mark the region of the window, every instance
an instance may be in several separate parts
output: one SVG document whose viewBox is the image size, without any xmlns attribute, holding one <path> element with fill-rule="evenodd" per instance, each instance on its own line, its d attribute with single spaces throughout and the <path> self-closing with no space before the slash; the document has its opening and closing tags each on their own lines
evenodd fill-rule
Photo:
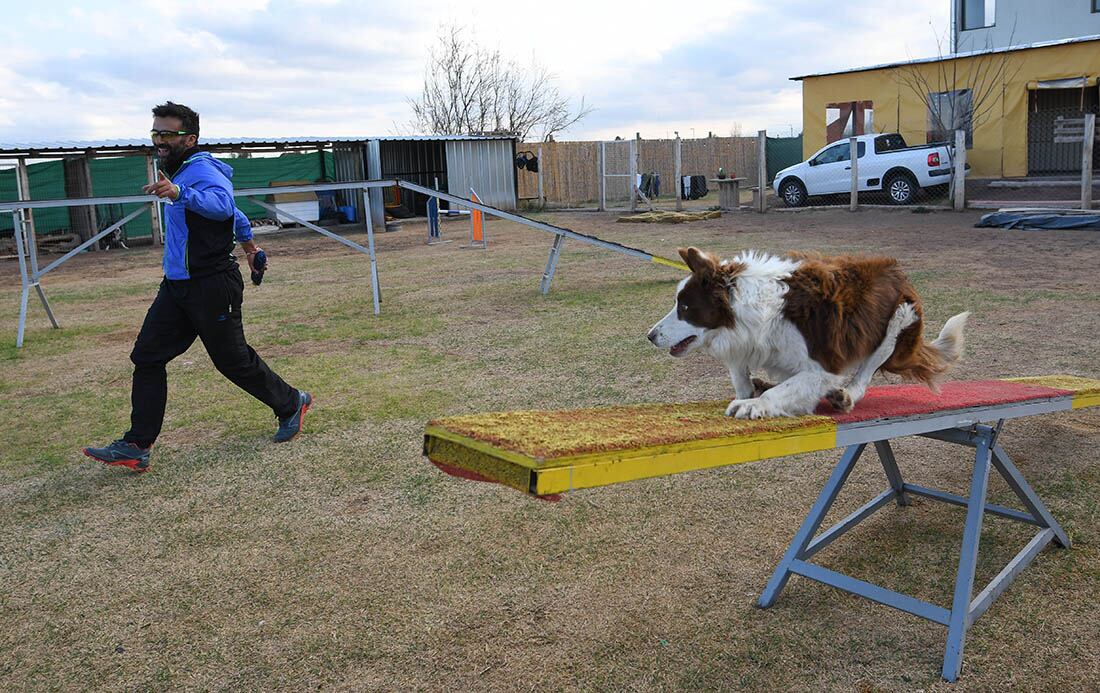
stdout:
<svg viewBox="0 0 1100 693">
<path fill-rule="evenodd" d="M 878 136 L 874 141 L 876 154 L 905 149 L 907 146 L 902 135 L 895 133 Z"/>
<path fill-rule="evenodd" d="M 826 142 L 829 143 L 853 136 L 872 133 L 874 129 L 873 123 L 874 113 L 872 100 L 832 103 L 826 104 Z"/>
<path fill-rule="evenodd" d="M 954 130 L 966 130 L 966 149 L 973 148 L 973 106 L 971 89 L 960 90 L 928 94 L 928 107 L 927 142 L 954 142 Z"/>
<path fill-rule="evenodd" d="M 995 10 L 996 0 L 961 0 L 961 26 L 963 31 L 985 28 L 993 26 L 995 22 Z M 1094 4 L 1099 0 L 1093 0 Z"/>
<path fill-rule="evenodd" d="M 1092 0 L 1092 13 L 1096 13 L 1100 12 L 1100 0 Z"/>
<path fill-rule="evenodd" d="M 815 165 L 842 162 L 850 160 L 850 143 L 846 141 L 835 145 L 823 151 L 813 160 Z M 863 158 L 866 151 L 866 143 L 862 141 L 857 143 L 857 158 Z"/>
</svg>

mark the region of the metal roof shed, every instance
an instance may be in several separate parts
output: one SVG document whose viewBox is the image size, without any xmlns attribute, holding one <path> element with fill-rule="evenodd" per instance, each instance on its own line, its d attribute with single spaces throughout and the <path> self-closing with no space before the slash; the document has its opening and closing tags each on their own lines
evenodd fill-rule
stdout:
<svg viewBox="0 0 1100 693">
<path fill-rule="evenodd" d="M 369 178 L 400 179 L 434 189 L 437 182 L 440 190 L 462 198 L 470 198 L 471 189 L 475 191 L 482 202 L 491 206 L 510 211 L 517 208 L 517 183 L 514 164 L 516 148 L 514 137 L 490 136 L 432 136 L 428 137 L 399 137 L 377 138 L 367 144 L 367 167 Z M 412 200 L 404 205 L 415 214 L 423 213 L 426 196 L 402 189 L 402 195 L 412 196 Z M 382 224 L 381 211 L 371 197 L 375 223 Z"/>
<path fill-rule="evenodd" d="M 200 146 L 213 153 L 310 151 L 331 148 L 334 155 L 335 181 L 342 182 L 370 179 L 397 178 L 430 187 L 438 180 L 441 190 L 468 199 L 473 188 L 484 203 L 505 210 L 516 210 L 517 186 L 514 165 L 516 146 L 515 137 L 500 135 L 428 135 L 421 136 L 354 137 L 200 138 Z M 0 159 L 26 160 L 55 158 L 73 161 L 103 156 L 145 155 L 152 171 L 151 143 L 143 139 L 113 139 L 109 140 L 0 143 Z M 383 191 L 372 189 L 370 193 L 373 222 L 381 228 L 384 223 Z M 342 204 L 355 205 L 362 216 L 362 199 L 356 193 L 340 194 Z M 74 169 L 71 178 L 79 179 L 90 189 L 87 173 Z M 406 191 L 417 198 L 424 196 Z"/>
</svg>

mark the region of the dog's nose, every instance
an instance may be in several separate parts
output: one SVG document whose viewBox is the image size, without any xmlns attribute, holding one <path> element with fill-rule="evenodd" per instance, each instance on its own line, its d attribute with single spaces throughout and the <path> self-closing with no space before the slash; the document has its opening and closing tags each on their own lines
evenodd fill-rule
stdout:
<svg viewBox="0 0 1100 693">
<path fill-rule="evenodd" d="M 647 339 L 652 343 L 656 344 L 657 336 L 658 333 L 656 328 L 652 328 L 647 335 Z"/>
</svg>

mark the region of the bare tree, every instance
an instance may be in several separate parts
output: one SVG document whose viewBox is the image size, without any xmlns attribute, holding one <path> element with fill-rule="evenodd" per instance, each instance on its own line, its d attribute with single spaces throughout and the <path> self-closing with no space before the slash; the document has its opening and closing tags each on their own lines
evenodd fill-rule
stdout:
<svg viewBox="0 0 1100 693">
<path fill-rule="evenodd" d="M 545 67 L 534 61 L 526 68 L 502 56 L 499 50 L 489 50 L 464 37 L 461 27 L 453 25 L 441 30 L 437 49 L 430 49 L 421 97 L 408 100 L 415 117 L 410 127 L 433 134 L 513 134 L 523 141 L 533 134 L 543 141 L 567 129 L 592 112 L 582 99 L 575 111 L 554 84 L 554 75 Z"/>
<path fill-rule="evenodd" d="M 931 141 L 947 141 L 953 146 L 953 132 L 961 129 L 967 131 L 967 143 L 972 144 L 973 131 L 991 118 L 999 104 L 1006 84 L 1014 79 L 1022 67 L 1022 60 L 1012 61 L 1013 54 L 1009 51 L 995 51 L 988 36 L 983 48 L 960 55 L 954 54 L 944 55 L 942 38 L 937 36 L 937 57 L 933 64 L 910 63 L 899 69 L 899 80 L 924 104 L 928 117 L 927 138 Z M 952 167 L 955 159 L 954 147 L 948 146 Z M 949 185 L 952 195 L 955 177 L 951 176 Z M 1008 45 L 1012 45 L 1015 27 L 1008 39 Z"/>
</svg>

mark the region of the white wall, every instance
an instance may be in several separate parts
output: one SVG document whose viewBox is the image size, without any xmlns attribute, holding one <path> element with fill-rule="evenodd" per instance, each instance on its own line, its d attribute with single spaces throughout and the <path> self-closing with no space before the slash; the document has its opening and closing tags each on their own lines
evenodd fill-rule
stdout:
<svg viewBox="0 0 1100 693">
<path fill-rule="evenodd" d="M 985 0 L 953 0 L 957 22 L 956 53 L 982 49 L 990 45 L 995 48 L 1095 35 L 1100 35 L 1100 12 L 1092 12 L 1093 0 L 994 0 L 994 25 L 986 28 L 963 31 L 963 8 L 986 7 L 989 3 Z"/>
</svg>

